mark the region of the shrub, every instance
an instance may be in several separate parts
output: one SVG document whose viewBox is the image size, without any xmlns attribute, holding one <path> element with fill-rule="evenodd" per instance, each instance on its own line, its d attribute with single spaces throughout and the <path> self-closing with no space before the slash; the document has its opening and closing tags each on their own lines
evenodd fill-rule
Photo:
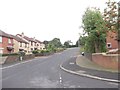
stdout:
<svg viewBox="0 0 120 90">
<path fill-rule="evenodd" d="M 32 51 L 33 54 L 38 54 L 40 52 L 37 50 Z"/>
<path fill-rule="evenodd" d="M 19 56 L 25 56 L 25 52 L 21 52 L 23 51 L 19 52 Z"/>
</svg>

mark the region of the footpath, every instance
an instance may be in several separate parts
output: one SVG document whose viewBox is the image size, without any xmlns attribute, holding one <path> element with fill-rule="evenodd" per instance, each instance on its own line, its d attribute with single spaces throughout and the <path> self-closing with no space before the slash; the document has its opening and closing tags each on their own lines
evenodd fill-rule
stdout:
<svg viewBox="0 0 120 90">
<path fill-rule="evenodd" d="M 85 56 L 80 55 L 76 57 L 73 57 L 70 59 L 66 61 L 60 65 L 60 68 L 65 71 L 70 73 L 82 76 L 95 79 L 106 81 L 118 83 L 120 83 L 120 80 L 118 80 L 118 76 L 120 75 L 120 71 L 119 73 L 117 70 L 108 69 L 95 64 L 95 63 L 86 58 Z"/>
</svg>

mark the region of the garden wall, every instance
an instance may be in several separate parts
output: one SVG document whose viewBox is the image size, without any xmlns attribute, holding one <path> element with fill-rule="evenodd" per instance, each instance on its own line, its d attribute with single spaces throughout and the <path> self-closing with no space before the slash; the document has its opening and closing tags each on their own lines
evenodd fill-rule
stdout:
<svg viewBox="0 0 120 90">
<path fill-rule="evenodd" d="M 18 61 L 20 61 L 20 57 L 17 55 L 13 56 L 7 56 L 7 57 L 4 63 L 1 64 L 3 64 L 10 63 Z M 27 55 L 23 56 L 23 60 L 27 60 L 32 59 L 36 56 L 32 54 L 29 55 Z M 4 58 L 3 56 L 2 58 Z"/>
<path fill-rule="evenodd" d="M 120 70 L 120 64 L 118 54 L 106 54 L 98 53 L 94 53 L 96 54 L 92 54 L 92 61 L 101 66 L 106 67 L 104 68 L 117 69 L 118 71 L 118 67 Z M 120 56 L 120 55 L 119 54 L 119 56 Z"/>
</svg>

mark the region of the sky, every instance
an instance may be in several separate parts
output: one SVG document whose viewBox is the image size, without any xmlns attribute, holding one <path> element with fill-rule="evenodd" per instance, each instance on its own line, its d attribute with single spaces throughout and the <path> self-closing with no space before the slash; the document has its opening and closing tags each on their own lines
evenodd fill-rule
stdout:
<svg viewBox="0 0 120 90">
<path fill-rule="evenodd" d="M 25 35 L 29 37 L 34 37 L 39 40 L 41 41 L 48 40 L 48 41 L 53 39 L 54 38 L 60 38 L 61 42 L 63 43 L 68 40 L 70 40 L 75 44 L 79 37 L 79 33 L 82 33 L 82 28 L 78 28 L 81 26 L 82 22 L 82 17 L 87 7 L 97 7 L 101 9 L 102 12 L 105 7 L 106 7 L 105 2 L 109 0 L 0 0 L 0 29 L 5 32 L 13 35 L 20 34 L 21 34 L 23 31 Z"/>
</svg>

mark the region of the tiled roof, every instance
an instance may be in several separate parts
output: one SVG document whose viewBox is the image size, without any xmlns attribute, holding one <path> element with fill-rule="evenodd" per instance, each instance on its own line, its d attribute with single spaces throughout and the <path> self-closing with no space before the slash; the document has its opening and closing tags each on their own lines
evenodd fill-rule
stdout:
<svg viewBox="0 0 120 90">
<path fill-rule="evenodd" d="M 29 41 L 36 42 L 34 39 L 35 38 L 30 38 L 26 36 L 22 37 Z"/>
<path fill-rule="evenodd" d="M 27 37 L 28 36 L 24 36 L 23 38 L 29 41 L 41 43 L 44 43 L 36 39 Z M 20 34 L 16 34 L 19 35 L 21 37 L 23 36 Z"/>
<path fill-rule="evenodd" d="M 42 42 L 36 39 L 35 38 L 36 42 L 41 43 L 42 43 Z"/>
<path fill-rule="evenodd" d="M 0 36 L 7 37 L 8 38 L 12 38 L 10 35 L 1 30 L 0 31 Z"/>
<path fill-rule="evenodd" d="M 29 43 L 24 40 L 16 36 L 12 35 L 11 35 L 13 38 L 19 42 L 25 43 Z"/>
</svg>

